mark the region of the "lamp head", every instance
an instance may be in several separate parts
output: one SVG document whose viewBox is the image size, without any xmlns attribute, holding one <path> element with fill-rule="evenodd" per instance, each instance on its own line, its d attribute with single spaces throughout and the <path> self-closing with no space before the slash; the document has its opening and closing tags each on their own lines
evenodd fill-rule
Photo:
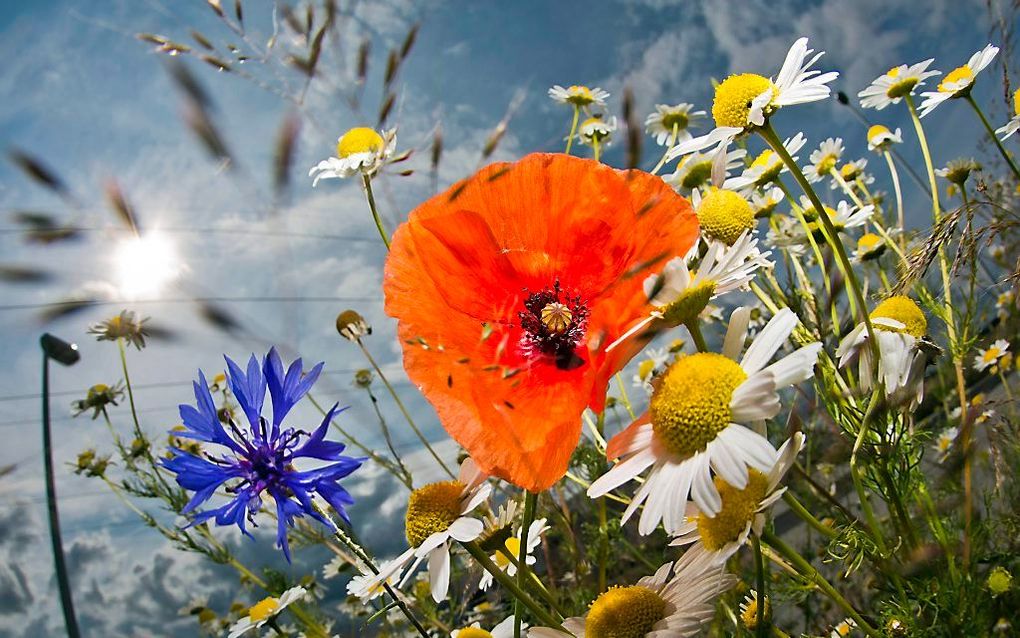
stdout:
<svg viewBox="0 0 1020 638">
<path fill-rule="evenodd" d="M 44 333 L 40 338 L 40 344 L 45 355 L 63 365 L 68 366 L 75 364 L 81 357 L 76 344 L 66 342 L 48 333 Z"/>
</svg>

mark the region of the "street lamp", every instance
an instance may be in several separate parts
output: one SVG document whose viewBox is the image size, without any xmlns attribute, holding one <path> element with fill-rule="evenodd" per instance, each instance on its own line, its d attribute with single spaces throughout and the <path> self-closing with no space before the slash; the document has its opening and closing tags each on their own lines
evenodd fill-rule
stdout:
<svg viewBox="0 0 1020 638">
<path fill-rule="evenodd" d="M 46 490 L 50 532 L 57 581 L 65 624 L 69 638 L 79 638 L 80 634 L 73 606 L 73 602 L 68 579 L 60 531 L 55 484 L 52 450 L 49 403 L 49 364 L 50 358 L 65 366 L 71 366 L 81 358 L 77 346 L 46 333 L 39 338 L 43 354 L 42 399 L 43 451 L 46 483 Z"/>
</svg>

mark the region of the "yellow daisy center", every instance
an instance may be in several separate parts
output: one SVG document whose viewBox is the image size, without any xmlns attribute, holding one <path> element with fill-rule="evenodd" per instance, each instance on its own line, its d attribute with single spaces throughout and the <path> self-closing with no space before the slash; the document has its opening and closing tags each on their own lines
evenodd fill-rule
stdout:
<svg viewBox="0 0 1020 638">
<path fill-rule="evenodd" d="M 732 191 L 722 190 L 714 190 L 703 198 L 696 212 L 702 231 L 708 236 L 722 241 L 728 245 L 733 245 L 743 232 L 754 229 L 756 222 L 753 209 L 747 201 L 740 195 Z"/>
<path fill-rule="evenodd" d="M 269 597 L 262 600 L 251 607 L 249 611 L 249 617 L 252 622 L 258 622 L 266 619 L 272 615 L 277 609 L 280 601 L 274 597 Z"/>
<path fill-rule="evenodd" d="M 839 636 L 848 636 L 852 630 L 852 626 L 846 622 L 838 624 L 835 630 Z"/>
<path fill-rule="evenodd" d="M 664 617 L 666 609 L 666 601 L 655 592 L 644 586 L 636 585 L 625 587 L 613 587 L 603 593 L 591 604 L 585 623 L 585 634 L 587 638 L 642 638 Z"/>
<path fill-rule="evenodd" d="M 650 401 L 649 412 L 656 439 L 671 453 L 682 458 L 687 458 L 701 451 L 730 424 L 731 411 L 729 406 L 733 392 L 748 376 L 736 362 L 720 354 L 712 353 L 697 353 L 681 357 L 666 370 Z"/>
<path fill-rule="evenodd" d="M 1003 567 L 997 565 L 990 573 L 987 579 L 988 588 L 996 595 L 1000 595 L 1005 593 L 1010 589 L 1012 582 L 1012 575 Z"/>
<path fill-rule="evenodd" d="M 744 128 L 748 126 L 748 119 L 752 102 L 757 97 L 767 91 L 771 90 L 774 97 L 775 87 L 769 79 L 755 74 L 740 74 L 730 76 L 716 87 L 712 110 L 713 117 L 717 126 L 723 126 Z"/>
<path fill-rule="evenodd" d="M 868 258 L 872 258 L 877 256 L 884 252 L 884 246 L 883 239 L 875 233 L 866 233 L 858 240 L 857 249 L 861 254 Z"/>
<path fill-rule="evenodd" d="M 844 180 L 849 181 L 853 181 L 861 174 L 861 170 L 857 164 L 851 162 L 843 165 L 840 169 L 840 173 Z"/>
<path fill-rule="evenodd" d="M 998 359 L 1001 353 L 999 349 L 993 346 L 987 349 L 984 354 L 982 358 L 984 362 L 989 363 L 993 362 Z"/>
<path fill-rule="evenodd" d="M 923 337 L 926 333 L 927 324 L 924 314 L 916 303 L 908 297 L 897 295 L 883 300 L 872 312 L 870 316 L 872 320 L 882 317 L 893 319 L 905 325 L 901 330 L 879 325 L 874 326 L 878 329 L 896 332 L 902 332 L 917 338 Z"/>
<path fill-rule="evenodd" d="M 911 93 L 919 81 L 919 78 L 911 76 L 912 77 L 906 77 L 892 84 L 886 91 L 887 97 L 894 99 L 901 98 Z M 895 78 L 899 76 L 899 68 L 891 70 L 888 75 Z"/>
<path fill-rule="evenodd" d="M 584 106 L 594 102 L 594 95 L 589 87 L 580 85 L 572 85 L 567 90 L 568 94 L 567 101 L 578 106 Z"/>
<path fill-rule="evenodd" d="M 456 634 L 458 638 L 493 638 L 492 632 L 477 627 L 469 627 L 458 630 L 460 631 Z"/>
<path fill-rule="evenodd" d="M 512 536 L 505 541 L 505 550 L 500 550 L 495 553 L 495 562 L 500 568 L 505 570 L 511 563 L 511 557 L 516 560 L 520 554 L 520 539 L 516 537 Z"/>
<path fill-rule="evenodd" d="M 205 624 L 210 623 L 217 618 L 216 613 L 212 610 L 208 608 L 203 608 L 198 612 L 197 617 L 199 623 L 204 625 Z"/>
<path fill-rule="evenodd" d="M 666 112 L 662 118 L 662 125 L 667 131 L 671 131 L 675 128 L 679 131 L 686 129 L 689 124 L 689 118 L 686 113 L 678 112 Z"/>
<path fill-rule="evenodd" d="M 965 86 L 969 86 L 974 78 L 974 74 L 972 70 L 969 66 L 964 65 L 953 70 L 946 75 L 938 85 L 939 92 L 947 92 L 954 93 L 960 89 L 949 85 L 954 85 L 961 81 L 967 81 Z"/>
<path fill-rule="evenodd" d="M 698 515 L 697 522 L 699 535 L 706 548 L 711 551 L 719 550 L 729 543 L 737 541 L 752 520 L 766 495 L 768 487 L 768 480 L 766 475 L 754 469 L 749 469 L 748 485 L 742 490 L 733 487 L 717 476 L 714 481 L 722 501 L 721 510 L 712 518 L 703 513 Z"/>
<path fill-rule="evenodd" d="M 839 158 L 835 153 L 828 153 L 821 158 L 816 164 L 816 172 L 820 175 L 827 175 L 835 166 Z"/>
<path fill-rule="evenodd" d="M 640 362 L 637 372 L 640 379 L 647 380 L 655 370 L 656 362 L 651 359 L 647 359 Z"/>
<path fill-rule="evenodd" d="M 757 629 L 758 599 L 757 594 L 749 600 L 746 607 L 741 614 L 741 621 L 748 630 L 753 631 Z M 769 597 L 765 596 L 763 600 L 764 608 L 764 620 L 768 623 L 771 613 Z"/>
<path fill-rule="evenodd" d="M 609 136 L 609 131 L 603 119 L 595 116 L 584 121 L 581 125 L 580 129 L 583 135 L 588 138 L 593 140 L 600 141 Z"/>
<path fill-rule="evenodd" d="M 677 326 L 695 320 L 706 307 L 714 294 L 716 283 L 710 280 L 705 280 L 683 291 L 678 298 L 662 310 L 664 320 L 671 326 Z"/>
<path fill-rule="evenodd" d="M 411 493 L 405 519 L 405 530 L 407 539 L 411 546 L 418 547 L 434 533 L 446 531 L 461 514 L 461 501 L 464 484 L 458 481 L 445 481 L 426 485 Z"/>
<path fill-rule="evenodd" d="M 890 130 L 886 126 L 880 125 L 873 125 L 868 129 L 867 136 L 868 141 L 874 143 L 877 138 L 882 135 L 890 134 Z"/>
<path fill-rule="evenodd" d="M 685 189 L 692 190 L 701 186 L 708 182 L 711 175 L 712 167 L 712 160 L 704 160 L 690 165 L 679 184 Z"/>
<path fill-rule="evenodd" d="M 371 128 L 365 127 L 358 127 L 348 130 L 339 140 L 337 146 L 338 157 L 342 159 L 348 157 L 353 154 L 369 152 L 377 153 L 382 151 L 385 143 L 381 135 Z"/>
<path fill-rule="evenodd" d="M 764 149 L 752 162 L 749 168 L 756 169 L 763 171 L 756 181 L 756 185 L 763 185 L 771 182 L 777 179 L 784 166 L 781 159 L 770 149 Z"/>
<path fill-rule="evenodd" d="M 1014 112 L 1016 116 L 1020 116 L 1020 89 L 1018 89 L 1014 92 L 1013 99 Z"/>
</svg>

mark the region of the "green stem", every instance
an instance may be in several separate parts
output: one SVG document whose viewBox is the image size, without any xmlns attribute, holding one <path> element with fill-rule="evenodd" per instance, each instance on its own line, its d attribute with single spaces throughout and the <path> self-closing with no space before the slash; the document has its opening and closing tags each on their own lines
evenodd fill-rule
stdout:
<svg viewBox="0 0 1020 638">
<path fill-rule="evenodd" d="M 866 634 L 874 638 L 881 638 L 881 634 L 867 622 L 855 608 L 805 559 L 797 552 L 767 530 L 762 536 L 762 540 L 795 566 L 802 575 L 820 588 L 831 600 L 848 614 Z"/>
<path fill-rule="evenodd" d="M 888 166 L 893 184 L 897 209 L 897 222 L 900 235 L 899 239 L 901 250 L 905 252 L 906 248 L 905 225 L 902 193 L 899 178 L 892 156 L 888 151 L 883 151 L 882 155 L 885 159 Z"/>
<path fill-rule="evenodd" d="M 600 162 L 601 148 L 599 140 L 597 136 L 593 136 L 592 140 L 594 160 L 597 162 Z"/>
<path fill-rule="evenodd" d="M 627 392 L 624 381 L 621 374 L 617 373 L 615 376 L 619 390 L 621 395 L 620 399 L 631 419 L 636 419 L 636 415 L 634 411 Z"/>
<path fill-rule="evenodd" d="M 649 173 L 655 175 L 662 167 L 666 162 L 670 152 L 673 148 L 679 131 L 679 123 L 675 123 L 673 126 L 672 131 L 666 146 L 666 150 L 658 162 Z"/>
<path fill-rule="evenodd" d="M 756 568 L 756 584 L 757 590 L 756 603 L 756 634 L 757 638 L 765 638 L 770 622 L 766 622 L 765 613 L 766 603 L 765 580 L 766 569 L 762 555 L 760 541 L 756 534 L 752 534 L 751 539 L 754 552 Z"/>
<path fill-rule="evenodd" d="M 519 601 L 534 614 L 536 618 L 549 628 L 557 629 L 561 628 L 561 622 L 546 610 L 535 602 L 525 591 L 518 587 L 517 583 L 498 567 L 492 561 L 486 552 L 474 541 L 462 542 L 460 543 L 484 569 L 489 572 L 500 585 L 508 590 L 515 599 Z"/>
<path fill-rule="evenodd" d="M 838 535 L 835 530 L 825 525 L 807 510 L 800 502 L 791 491 L 787 490 L 783 495 L 783 499 L 794 513 L 795 513 L 811 527 L 827 538 L 832 539 Z"/>
<path fill-rule="evenodd" d="M 528 571 L 523 568 L 527 563 L 528 536 L 531 524 L 534 520 L 537 500 L 537 493 L 528 490 L 525 494 L 524 509 L 518 554 L 517 585 L 521 590 L 525 590 Z M 522 604 L 521 600 L 516 600 L 514 606 L 514 638 L 520 638 L 521 634 L 522 610 Z"/>
<path fill-rule="evenodd" d="M 145 458 L 151 467 L 156 480 L 163 486 L 168 496 L 175 492 L 161 475 L 159 466 L 152 455 L 147 439 L 140 426 L 133 394 L 133 390 L 126 359 L 126 350 L 123 337 L 118 337 L 117 341 L 123 373 L 133 421 L 135 435 L 143 445 Z"/>
<path fill-rule="evenodd" d="M 371 177 L 367 174 L 362 173 L 362 177 L 367 201 L 374 221 L 381 238 L 387 249 L 390 250 L 390 241 L 389 236 L 384 227 L 378 211 L 371 183 Z"/>
<path fill-rule="evenodd" d="M 697 323 L 697 319 L 685 323 L 686 326 L 699 352 L 708 352 L 708 347 L 700 328 L 700 327 Z"/>
<path fill-rule="evenodd" d="M 393 399 L 404 417 L 418 438 L 441 467 L 451 478 L 455 478 L 454 474 L 441 459 L 419 429 L 395 390 L 374 359 L 360 339 L 357 339 L 356 342 L 366 358 L 384 384 Z"/>
<path fill-rule="evenodd" d="M 565 152 L 565 154 L 569 155 L 572 147 L 572 143 L 576 133 L 579 116 L 579 107 L 574 104 L 573 110 L 573 114 L 570 132 L 567 138 L 567 142 Z"/>
<path fill-rule="evenodd" d="M 965 98 L 978 116 L 989 136 L 995 144 L 1000 153 L 1010 167 L 1015 177 L 1020 180 L 1020 170 L 1012 158 L 999 140 L 984 114 L 968 90 Z"/>
</svg>

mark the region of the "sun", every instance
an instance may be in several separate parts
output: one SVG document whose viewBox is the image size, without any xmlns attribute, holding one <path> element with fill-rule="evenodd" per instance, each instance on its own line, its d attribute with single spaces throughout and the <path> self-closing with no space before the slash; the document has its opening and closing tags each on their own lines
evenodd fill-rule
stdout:
<svg viewBox="0 0 1020 638">
<path fill-rule="evenodd" d="M 115 282 L 121 294 L 128 299 L 137 299 L 143 297 L 157 295 L 164 287 L 178 278 L 183 271 L 183 266 L 173 242 L 156 231 L 124 240 L 117 246 L 114 255 L 114 264 Z"/>
</svg>

